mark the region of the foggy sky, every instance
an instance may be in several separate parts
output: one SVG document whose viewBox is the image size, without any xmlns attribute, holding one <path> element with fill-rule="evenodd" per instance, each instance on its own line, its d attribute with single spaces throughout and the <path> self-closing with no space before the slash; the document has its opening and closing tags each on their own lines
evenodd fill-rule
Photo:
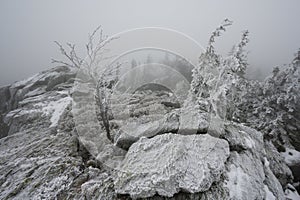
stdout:
<svg viewBox="0 0 300 200">
<path fill-rule="evenodd" d="M 170 28 L 185 33 L 199 42 L 202 46 L 206 46 L 210 33 L 227 17 L 235 22 L 217 42 L 217 48 L 220 53 L 227 54 L 233 45 L 239 41 L 241 32 L 247 28 L 250 32 L 250 43 L 247 49 L 250 51 L 249 60 L 251 67 L 260 68 L 261 71 L 269 71 L 275 66 L 289 63 L 300 46 L 300 28 L 299 24 L 300 14 L 300 0 L 250 0 L 246 1 L 238 0 L 209 0 L 205 1 L 197 0 L 100 0 L 50 0 L 46 1 L 36 0 L 0 0 L 0 86 L 25 78 L 38 72 L 54 66 L 50 63 L 52 58 L 62 58 L 53 41 L 68 42 L 76 43 L 81 52 L 89 34 L 99 25 L 101 24 L 106 34 L 111 35 L 128 29 L 151 26 Z"/>
</svg>

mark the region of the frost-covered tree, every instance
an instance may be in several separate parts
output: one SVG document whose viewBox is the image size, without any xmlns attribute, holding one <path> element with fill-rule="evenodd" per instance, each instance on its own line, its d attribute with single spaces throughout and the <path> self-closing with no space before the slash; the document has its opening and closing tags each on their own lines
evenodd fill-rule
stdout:
<svg viewBox="0 0 300 200">
<path fill-rule="evenodd" d="M 106 45 L 116 38 L 110 38 L 102 33 L 104 32 L 99 25 L 92 33 L 88 38 L 88 41 L 86 45 L 86 54 L 85 58 L 80 57 L 77 53 L 74 44 L 68 43 L 66 48 L 61 44 L 55 40 L 55 44 L 58 46 L 61 53 L 66 59 L 67 61 L 52 59 L 52 63 L 61 64 L 65 65 L 70 67 L 79 69 L 82 73 L 86 75 L 94 86 L 95 88 L 95 100 L 97 107 L 97 117 L 102 123 L 107 134 L 107 138 L 111 140 L 109 124 L 109 97 L 111 92 L 111 88 L 113 84 L 117 81 L 119 73 L 120 67 L 120 63 L 117 63 L 116 66 L 112 66 L 108 68 L 99 64 L 106 58 L 105 56 L 108 49 L 105 48 Z"/>
<path fill-rule="evenodd" d="M 232 58 L 233 59 L 235 60 L 235 65 L 232 66 L 231 70 L 235 73 L 241 76 L 244 76 L 248 65 L 247 60 L 247 54 L 245 51 L 244 47 L 248 44 L 249 40 L 248 35 L 249 35 L 249 31 L 247 30 L 243 32 L 241 40 L 238 44 L 233 47 Z"/>
<path fill-rule="evenodd" d="M 215 40 L 216 38 L 220 36 L 222 32 L 226 31 L 226 28 L 232 24 L 232 21 L 225 19 L 221 25 L 213 32 L 209 39 L 208 45 L 205 52 L 200 55 L 198 64 L 192 71 L 192 80 L 191 84 L 190 95 L 194 98 L 201 101 L 201 98 L 208 98 L 210 93 L 213 89 L 214 88 L 216 83 L 216 79 L 218 76 L 220 68 L 220 56 L 216 54 L 214 46 Z"/>
<path fill-rule="evenodd" d="M 275 145 L 280 151 L 284 151 L 283 144 L 292 144 L 296 149 L 300 150 L 299 134 L 300 128 L 299 121 L 300 123 L 300 116 L 299 112 L 300 108 L 300 86 L 299 82 L 300 78 L 300 64 L 298 54 L 296 54 L 295 58 L 291 64 L 284 69 L 280 70 L 279 67 L 275 67 L 271 75 L 266 78 L 264 82 L 253 81 L 244 79 L 237 79 L 243 81 L 242 84 L 238 84 L 241 89 L 238 93 L 238 98 L 234 101 L 235 108 L 232 115 L 232 120 L 244 123 L 263 132 L 266 139 L 272 140 Z"/>
<path fill-rule="evenodd" d="M 261 124 L 259 128 L 263 129 L 270 137 L 279 138 L 285 132 L 294 138 L 299 132 L 300 128 L 299 124 L 300 118 L 299 112 L 300 108 L 300 86 L 299 82 L 300 78 L 300 65 L 299 60 L 297 55 L 292 63 L 285 69 L 281 71 L 277 68 L 273 69 L 273 74 L 267 78 L 264 82 L 263 89 L 263 95 L 264 99 L 263 102 L 264 108 L 262 108 L 261 114 L 266 116 L 269 123 Z M 300 143 L 298 140 L 290 141 L 295 144 L 300 149 Z"/>
<path fill-rule="evenodd" d="M 244 75 L 248 65 L 247 60 L 247 55 L 245 49 L 245 47 L 249 41 L 248 37 L 249 33 L 248 31 L 244 31 L 242 34 L 241 40 L 238 44 L 234 46 L 229 56 L 223 59 L 222 67 L 222 71 L 220 77 L 221 83 L 225 91 L 226 109 L 226 119 L 241 122 L 243 117 L 239 115 L 242 113 L 242 112 L 238 106 L 239 102 L 240 102 L 242 97 L 247 93 L 248 87 L 248 81 L 244 77 Z"/>
</svg>

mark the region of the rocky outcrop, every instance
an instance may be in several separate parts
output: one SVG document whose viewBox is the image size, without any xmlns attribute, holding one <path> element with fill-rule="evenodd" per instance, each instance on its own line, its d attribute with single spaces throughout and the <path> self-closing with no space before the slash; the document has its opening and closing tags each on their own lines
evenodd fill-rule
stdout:
<svg viewBox="0 0 300 200">
<path fill-rule="evenodd" d="M 26 80 L 12 84 L 1 89 L 1 112 L 4 118 L 0 120 L 2 132 L 5 125 L 7 129 L 7 133 L 0 141 L 0 186 L 0 199 L 47 199 L 55 197 L 62 198 L 69 196 L 69 192 L 73 186 L 81 172 L 83 165 L 82 157 L 80 156 L 77 137 L 71 134 L 72 129 L 67 133 L 59 128 L 66 130 L 68 121 L 64 120 L 65 111 L 70 103 L 71 98 L 68 94 L 73 85 L 72 78 L 76 76 L 76 71 L 67 67 L 58 67 L 53 69 L 40 73 Z M 60 79 L 61 76 L 62 81 L 57 81 L 50 90 L 46 89 L 53 80 Z"/>
<path fill-rule="evenodd" d="M 226 178 L 224 182 L 224 187 L 228 188 L 230 199 L 266 199 L 267 195 L 280 199 L 284 199 L 284 194 L 282 186 L 275 176 L 270 168 L 270 164 L 265 151 L 264 146 L 263 135 L 255 130 L 245 126 L 233 123 L 225 124 L 225 135 L 223 136 L 229 143 L 231 151 L 230 156 L 226 165 Z M 269 153 L 268 158 L 273 159 L 274 155 Z"/>
<path fill-rule="evenodd" d="M 161 200 L 170 199 L 177 200 L 188 199 L 215 200 L 234 199 L 283 199 L 297 195 L 292 184 L 293 177 L 287 165 L 296 166 L 299 162 L 294 159 L 299 154 L 291 148 L 280 154 L 271 142 L 263 138 L 262 133 L 243 125 L 209 118 L 206 109 L 196 110 L 183 109 L 182 104 L 178 104 L 172 95 L 157 91 L 151 95 L 148 91 L 141 91 L 130 96 L 114 99 L 110 121 L 114 142 L 107 139 L 105 131 L 95 116 L 93 104 L 88 100 L 71 105 L 71 101 L 77 98 L 93 99 L 93 91 L 87 92 L 91 87 L 87 84 L 82 88 L 77 89 L 78 95 L 74 95 L 73 84 L 76 71 L 66 67 L 59 67 L 41 73 L 31 78 L 0 89 L 0 107 L 2 120 L 0 116 L 0 164 L 0 199 L 98 199 L 105 200 L 141 198 L 152 200 Z M 117 131 L 121 128 L 128 131 L 129 136 Z"/>
<path fill-rule="evenodd" d="M 62 113 L 64 108 L 70 103 L 70 97 L 68 97 L 68 91 L 73 87 L 74 78 L 76 75 L 76 70 L 63 66 L 61 67 L 57 67 L 37 74 L 30 78 L 13 84 L 9 86 L 6 86 L 0 89 L 1 94 L 0 103 L 0 110 L 2 115 L 4 116 L 2 122 L 9 127 L 6 135 L 11 135 L 19 131 L 25 130 L 35 126 L 42 126 L 49 127 L 49 122 L 45 122 L 42 118 L 47 118 L 52 115 L 53 118 L 50 119 L 50 125 L 54 126 L 59 121 L 55 117 L 57 117 Z"/>
</svg>

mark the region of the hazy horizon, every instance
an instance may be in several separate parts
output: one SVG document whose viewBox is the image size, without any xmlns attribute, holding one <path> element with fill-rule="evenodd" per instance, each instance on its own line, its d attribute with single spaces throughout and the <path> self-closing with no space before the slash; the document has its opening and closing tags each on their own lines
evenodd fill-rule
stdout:
<svg viewBox="0 0 300 200">
<path fill-rule="evenodd" d="M 297 23 L 300 18 L 299 8 L 300 2 L 296 0 L 287 1 L 273 0 L 258 1 L 258 0 L 243 2 L 238 0 L 220 1 L 176 1 L 168 0 L 163 2 L 157 1 L 134 0 L 126 1 L 91 1 L 68 0 L 62 1 L 55 0 L 50 1 L 26 0 L 28 1 L 5 0 L 0 2 L 0 21 L 1 25 L 0 42 L 0 66 L 1 72 L 0 85 L 8 84 L 28 77 L 41 71 L 56 66 L 51 63 L 51 58 L 61 58 L 60 52 L 52 41 L 58 40 L 62 43 L 69 42 L 77 44 L 79 52 L 83 51 L 87 37 L 98 25 L 102 25 L 105 34 L 112 35 L 128 29 L 153 26 L 172 29 L 187 34 L 203 46 L 206 46 L 210 33 L 221 23 L 223 19 L 228 18 L 234 21 L 233 25 L 216 43 L 218 52 L 226 54 L 230 51 L 231 47 L 239 41 L 242 31 L 246 29 L 250 31 L 250 42 L 248 46 L 250 68 L 259 68 L 264 75 L 274 67 L 290 63 L 294 53 L 300 48 L 300 28 Z"/>
</svg>

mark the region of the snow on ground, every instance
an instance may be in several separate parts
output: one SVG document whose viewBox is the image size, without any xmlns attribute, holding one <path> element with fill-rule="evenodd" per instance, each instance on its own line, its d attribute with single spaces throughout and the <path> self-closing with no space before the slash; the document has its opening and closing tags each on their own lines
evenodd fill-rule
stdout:
<svg viewBox="0 0 300 200">
<path fill-rule="evenodd" d="M 245 137 L 245 142 L 247 147 L 250 149 L 255 147 L 255 142 L 249 137 Z"/>
<path fill-rule="evenodd" d="M 280 154 L 283 156 L 283 157 L 285 161 L 289 166 L 299 164 L 300 162 L 300 152 L 293 149 L 286 148 L 286 151 Z"/>
<path fill-rule="evenodd" d="M 230 198 L 235 199 L 243 199 L 244 196 L 247 192 L 244 191 L 245 187 L 247 184 L 249 178 L 247 174 L 245 173 L 241 167 L 236 167 L 235 165 L 231 165 L 230 167 L 230 171 L 228 172 L 228 176 L 229 180 L 225 183 L 225 186 L 229 189 L 230 197 Z"/>
<path fill-rule="evenodd" d="M 286 199 L 289 200 L 300 200 L 300 196 L 297 192 L 295 188 L 290 184 L 288 184 L 288 187 L 285 191 Z"/>
<path fill-rule="evenodd" d="M 46 91 L 43 90 L 43 88 L 38 88 L 34 89 L 36 90 L 30 91 L 24 96 L 25 98 L 37 96 L 42 94 Z"/>
<path fill-rule="evenodd" d="M 239 133 L 243 134 L 244 136 L 245 134 L 245 143 L 246 147 L 250 149 L 255 148 L 255 142 L 252 138 L 251 140 L 251 137 L 247 136 L 248 135 L 245 131 L 239 130 Z"/>
<path fill-rule="evenodd" d="M 276 200 L 276 198 L 273 194 L 269 189 L 267 185 L 264 185 L 264 189 L 266 194 L 266 200 Z"/>
<path fill-rule="evenodd" d="M 266 157 L 264 157 L 264 163 L 265 167 L 269 167 L 270 163 Z"/>
<path fill-rule="evenodd" d="M 51 123 L 50 128 L 53 127 L 57 126 L 58 122 L 60 118 L 60 117 L 64 111 L 71 101 L 72 99 L 71 97 L 67 96 L 67 97 L 60 99 L 59 100 L 50 102 L 47 106 L 43 108 L 43 112 L 47 115 L 51 115 L 51 117 L 50 119 Z"/>
</svg>

